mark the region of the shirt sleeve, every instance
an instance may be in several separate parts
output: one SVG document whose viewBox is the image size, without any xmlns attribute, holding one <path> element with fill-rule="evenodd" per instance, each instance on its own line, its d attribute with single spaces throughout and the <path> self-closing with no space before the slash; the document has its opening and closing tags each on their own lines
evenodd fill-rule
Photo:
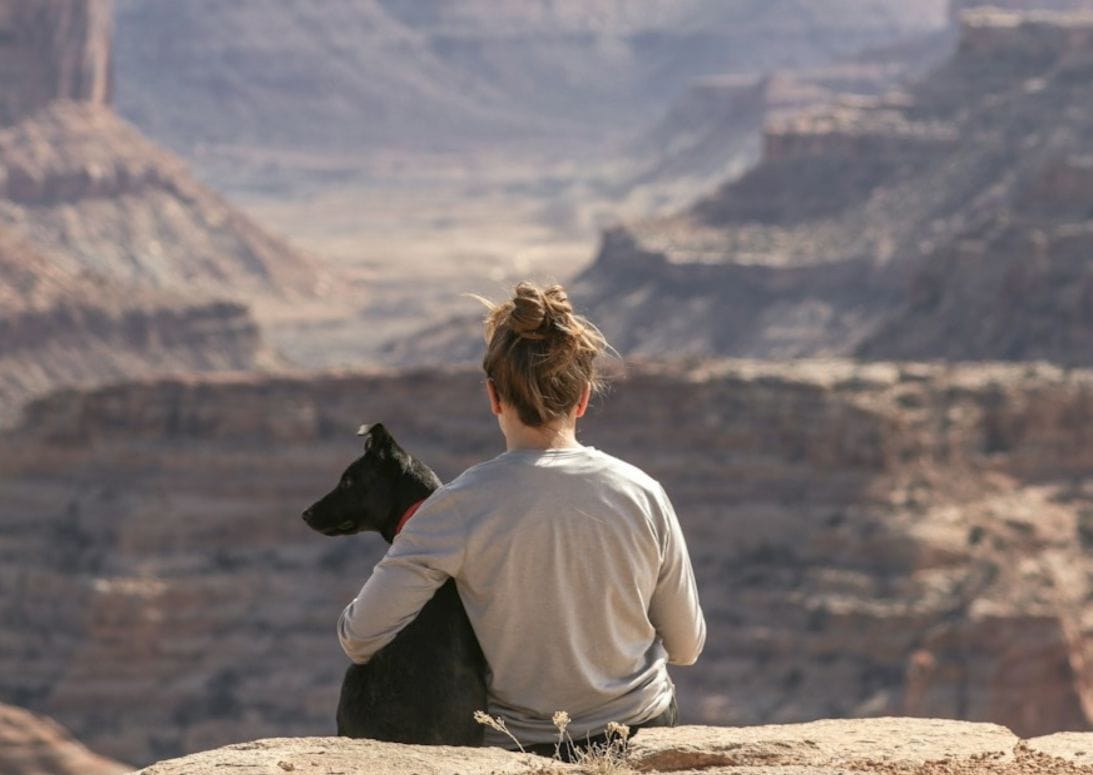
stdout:
<svg viewBox="0 0 1093 775">
<path fill-rule="evenodd" d="M 695 579 L 685 540 L 675 512 L 666 494 L 661 488 L 659 502 L 663 513 L 665 530 L 662 539 L 662 560 L 657 584 L 650 603 L 649 616 L 667 652 L 670 664 L 693 665 L 704 647 L 706 636 L 706 623 L 700 606 Z"/>
<path fill-rule="evenodd" d="M 356 664 L 364 664 L 413 620 L 447 578 L 457 576 L 462 565 L 465 543 L 462 521 L 449 499 L 433 495 L 407 523 L 355 598 L 343 611 L 338 622 L 339 640 L 347 656 Z"/>
</svg>

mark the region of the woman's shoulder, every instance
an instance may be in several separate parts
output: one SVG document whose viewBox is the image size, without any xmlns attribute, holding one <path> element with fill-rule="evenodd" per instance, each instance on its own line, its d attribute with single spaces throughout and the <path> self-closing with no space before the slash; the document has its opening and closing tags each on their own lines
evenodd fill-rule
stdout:
<svg viewBox="0 0 1093 775">
<path fill-rule="evenodd" d="M 607 470 L 613 474 L 648 489 L 661 489 L 659 482 L 644 470 L 635 464 L 609 453 L 599 450 L 593 450 Z"/>
<path fill-rule="evenodd" d="M 452 492 L 476 487 L 486 480 L 505 475 L 503 472 L 506 467 L 505 455 L 501 454 L 495 457 L 470 466 L 456 477 L 442 487 L 442 489 Z"/>
</svg>

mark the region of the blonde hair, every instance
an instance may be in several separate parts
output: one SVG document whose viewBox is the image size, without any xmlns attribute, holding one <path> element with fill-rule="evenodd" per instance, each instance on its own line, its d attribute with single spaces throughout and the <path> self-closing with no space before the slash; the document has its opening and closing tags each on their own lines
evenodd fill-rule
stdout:
<svg viewBox="0 0 1093 775">
<path fill-rule="evenodd" d="M 498 305 L 476 296 L 490 309 L 483 325 L 487 348 L 482 365 L 501 400 L 513 406 L 524 424 L 535 428 L 566 416 L 580 400 L 585 386 L 590 384 L 594 392 L 601 391 L 604 383 L 598 368 L 598 359 L 608 348 L 607 342 L 599 330 L 585 318 L 575 314 L 563 286 L 555 284 L 543 290 L 530 282 L 521 282 L 516 288 L 512 299 Z"/>
</svg>

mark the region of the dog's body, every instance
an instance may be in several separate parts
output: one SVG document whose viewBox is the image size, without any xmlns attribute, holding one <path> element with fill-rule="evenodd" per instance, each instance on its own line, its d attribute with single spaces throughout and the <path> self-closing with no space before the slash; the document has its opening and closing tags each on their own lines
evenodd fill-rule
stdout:
<svg viewBox="0 0 1093 775">
<path fill-rule="evenodd" d="M 483 744 L 483 728 L 473 718 L 475 710 L 486 710 L 485 660 L 454 584 L 450 578 L 424 607 L 418 617 L 364 665 L 350 665 L 344 677 L 337 712 L 338 735 L 405 743 L 478 746 Z M 371 530 L 379 532 L 389 543 L 394 539 L 401 518 L 412 507 L 440 486 L 440 481 L 432 471 L 401 449 L 380 423 L 360 430 L 366 438 L 365 453 L 345 470 L 337 487 L 304 512 L 304 520 L 314 529 L 332 537 Z"/>
</svg>

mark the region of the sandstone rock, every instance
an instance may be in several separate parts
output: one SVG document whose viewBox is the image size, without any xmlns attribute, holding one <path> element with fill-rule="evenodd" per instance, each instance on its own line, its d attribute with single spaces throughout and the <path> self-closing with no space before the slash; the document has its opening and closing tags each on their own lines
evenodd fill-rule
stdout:
<svg viewBox="0 0 1093 775">
<path fill-rule="evenodd" d="M 292 247 L 260 230 L 252 221 L 194 180 L 180 160 L 154 145 L 105 107 L 60 101 L 0 132 L 0 192 L 0 223 L 26 240 L 37 250 L 49 254 L 62 269 L 74 274 L 89 270 L 120 285 L 223 296 L 229 287 L 233 293 L 296 295 L 311 295 L 321 278 L 315 265 Z"/>
<path fill-rule="evenodd" d="M 564 765 L 547 759 L 492 749 L 432 748 L 330 738 L 270 739 L 236 745 L 159 763 L 140 771 L 144 775 L 204 775 L 230 769 L 245 772 L 299 772 L 314 775 L 363 775 L 371 773 L 453 775 L 576 773 L 696 773 L 750 775 L 835 775 L 849 772 L 879 775 L 1078 775 L 1093 772 L 1093 768 L 1033 750 L 1039 741 L 1022 742 L 1008 730 L 997 726 L 925 719 L 887 718 L 864 720 L 827 720 L 807 724 L 742 728 L 682 727 L 641 731 L 632 741 L 628 758 L 615 764 Z M 1088 744 L 1091 735 L 1075 736 Z"/>
<path fill-rule="evenodd" d="M 1093 770 L 1093 734 L 1079 732 L 1061 732 L 1050 735 L 1036 738 L 1026 741 L 1026 745 L 1029 750 L 1037 752 L 1085 766 Z"/>
<path fill-rule="evenodd" d="M 840 767 L 853 766 L 855 770 L 895 764 L 917 765 L 936 760 L 958 761 L 989 757 L 1000 762 L 1013 761 L 1013 749 L 1019 740 L 1011 731 L 997 725 L 964 723 L 931 719 L 878 718 L 854 720 L 824 720 L 801 724 L 734 728 L 694 727 L 643 730 L 633 740 L 629 761 L 640 772 L 669 772 L 731 767 L 751 768 L 828 767 L 833 771 Z"/>
<path fill-rule="evenodd" d="M 68 732 L 50 719 L 39 717 L 21 709 L 0 704 L 0 769 L 7 775 L 118 775 L 131 771 L 131 767 L 95 754 L 70 736 Z"/>
<path fill-rule="evenodd" d="M 0 5 L 0 124 L 13 124 L 54 100 L 78 100 L 100 105 L 108 103 L 112 97 L 111 46 L 110 35 L 112 26 L 113 0 L 4 0 Z"/>
<path fill-rule="evenodd" d="M 557 764 L 536 755 L 511 753 L 495 748 L 478 749 L 437 746 L 412 746 L 366 740 L 349 740 L 338 738 L 281 738 L 242 743 L 155 764 L 140 771 L 141 775 L 212 775 L 230 767 L 235 771 L 280 773 L 366 775 L 380 772 L 391 775 L 537 775 L 551 772 L 577 772 L 575 767 Z"/>
<path fill-rule="evenodd" d="M 190 176 L 181 160 L 155 146 L 108 108 L 111 3 L 107 0 L 2 0 L 0 7 L 0 130 L 0 424 L 12 423 L 25 399 L 63 385 L 93 385 L 112 380 L 178 371 L 259 368 L 278 360 L 263 343 L 251 309 L 277 310 L 288 300 L 314 300 L 326 276 L 312 260 L 260 228 Z"/>
</svg>

